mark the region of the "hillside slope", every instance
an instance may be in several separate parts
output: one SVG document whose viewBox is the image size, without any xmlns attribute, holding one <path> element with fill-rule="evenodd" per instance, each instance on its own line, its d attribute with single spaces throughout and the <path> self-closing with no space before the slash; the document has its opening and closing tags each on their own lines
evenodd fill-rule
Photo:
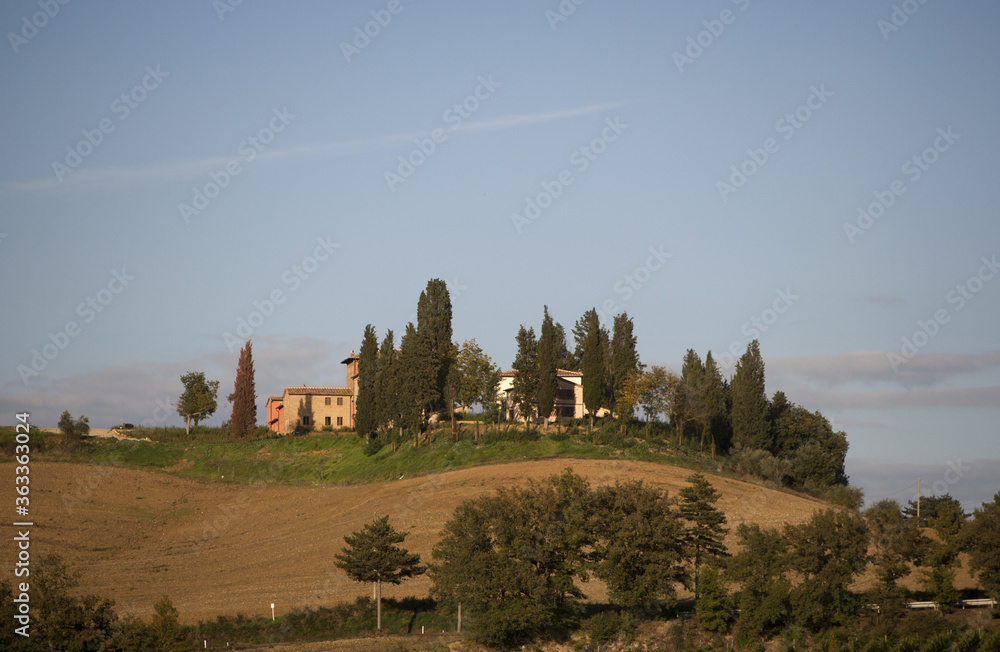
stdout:
<svg viewBox="0 0 1000 652">
<path fill-rule="evenodd" d="M 279 614 L 296 606 L 326 605 L 366 594 L 371 589 L 350 581 L 332 564 L 332 555 L 343 546 L 343 537 L 378 515 L 389 514 L 396 527 L 411 531 L 406 546 L 427 560 L 441 528 L 461 501 L 498 488 L 544 479 L 570 466 L 596 486 L 636 478 L 676 494 L 691 470 L 644 462 L 556 459 L 479 467 L 377 484 L 305 487 L 287 486 L 255 486 L 201 482 L 150 471 L 69 463 L 37 462 L 32 465 L 32 559 L 50 552 L 61 554 L 81 575 L 81 585 L 86 591 L 113 598 L 121 611 L 150 618 L 153 604 L 161 595 L 169 595 L 185 623 L 211 619 L 220 614 L 267 614 L 273 601 Z M 744 520 L 769 525 L 802 522 L 825 503 L 713 475 L 709 480 L 723 494 L 718 506 L 726 512 L 731 529 Z M 385 596 L 426 595 L 431 582 L 425 576 L 385 590 Z M 603 597 L 603 588 L 593 581 L 584 588 L 593 600 Z M 4 546 L 3 566 L 13 567 L 10 546 Z"/>
</svg>

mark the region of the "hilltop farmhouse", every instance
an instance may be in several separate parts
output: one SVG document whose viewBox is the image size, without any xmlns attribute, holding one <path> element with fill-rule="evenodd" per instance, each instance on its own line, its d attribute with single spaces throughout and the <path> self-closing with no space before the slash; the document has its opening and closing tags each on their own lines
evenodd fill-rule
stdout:
<svg viewBox="0 0 1000 652">
<path fill-rule="evenodd" d="M 346 386 L 299 386 L 285 387 L 282 395 L 268 396 L 266 403 L 267 427 L 275 433 L 288 434 L 304 430 L 319 430 L 325 427 L 353 429 L 355 407 L 358 390 L 357 372 L 359 356 L 352 350 L 351 354 L 341 362 L 346 366 Z M 559 369 L 557 373 L 557 388 L 554 409 L 547 421 L 554 421 L 557 417 L 568 418 L 583 418 L 586 414 L 583 398 L 582 372 Z M 505 371 L 500 374 L 500 381 L 497 388 L 497 404 L 507 419 L 516 420 L 523 418 L 512 398 L 515 371 Z M 602 408 L 596 416 L 602 416 L 608 411 Z M 532 410 L 537 412 L 537 400 Z"/>
</svg>

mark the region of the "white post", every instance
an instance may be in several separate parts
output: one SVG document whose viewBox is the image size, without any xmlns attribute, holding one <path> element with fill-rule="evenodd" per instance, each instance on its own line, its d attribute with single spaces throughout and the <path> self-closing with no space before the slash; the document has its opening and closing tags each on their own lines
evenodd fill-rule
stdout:
<svg viewBox="0 0 1000 652">
<path fill-rule="evenodd" d="M 274 610 L 275 608 L 275 604 L 273 603 L 271 603 L 272 619 L 273 622 L 275 619 L 275 614 Z"/>
</svg>

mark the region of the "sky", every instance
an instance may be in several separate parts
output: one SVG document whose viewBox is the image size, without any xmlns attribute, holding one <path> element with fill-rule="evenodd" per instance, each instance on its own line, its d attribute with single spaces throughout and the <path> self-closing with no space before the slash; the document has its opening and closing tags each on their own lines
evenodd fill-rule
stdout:
<svg viewBox="0 0 1000 652">
<path fill-rule="evenodd" d="M 13 0 L 0 5 L 0 139 L 0 274 L 4 309 L 0 315 L 0 423 L 28 410 L 35 426 L 53 427 L 64 409 L 100 428 L 123 422 L 181 425 L 174 407 L 184 372 L 203 371 L 230 393 L 240 345 L 252 337 L 261 420 L 266 397 L 290 385 L 343 385 L 342 359 L 358 348 L 366 324 L 401 335 L 429 278 L 443 278 L 450 288 L 455 340 L 475 339 L 502 368 L 510 368 L 519 325 L 540 327 L 544 306 L 569 331 L 584 311 L 597 306 L 607 327 L 622 310 L 633 318 L 641 361 L 677 369 L 687 349 L 713 353 L 728 377 L 750 340 L 757 338 L 766 364 L 767 389 L 826 416 L 849 437 L 847 472 L 869 500 L 910 500 L 920 476 L 923 494 L 949 492 L 971 509 L 1000 490 L 1000 293 L 997 148 L 1000 137 L 1000 5 L 988 2 L 860 1 L 831 3 L 520 1 L 458 4 L 394 0 L 343 2 L 73 2 Z M 223 400 L 210 425 L 229 417 Z"/>
</svg>

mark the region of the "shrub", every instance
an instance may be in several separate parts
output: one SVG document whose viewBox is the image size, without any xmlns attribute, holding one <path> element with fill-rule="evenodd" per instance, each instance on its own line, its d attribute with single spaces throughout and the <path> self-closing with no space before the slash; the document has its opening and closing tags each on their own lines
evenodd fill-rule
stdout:
<svg viewBox="0 0 1000 652">
<path fill-rule="evenodd" d="M 591 642 L 599 644 L 608 644 L 616 641 L 620 632 L 623 630 L 623 618 L 621 613 L 617 611 L 605 611 L 584 620 L 582 624 L 583 628 L 588 634 Z"/>
<path fill-rule="evenodd" d="M 366 443 L 363 449 L 364 454 L 369 457 L 373 456 L 377 453 L 383 448 L 384 444 L 379 438 L 373 438 Z"/>
</svg>

